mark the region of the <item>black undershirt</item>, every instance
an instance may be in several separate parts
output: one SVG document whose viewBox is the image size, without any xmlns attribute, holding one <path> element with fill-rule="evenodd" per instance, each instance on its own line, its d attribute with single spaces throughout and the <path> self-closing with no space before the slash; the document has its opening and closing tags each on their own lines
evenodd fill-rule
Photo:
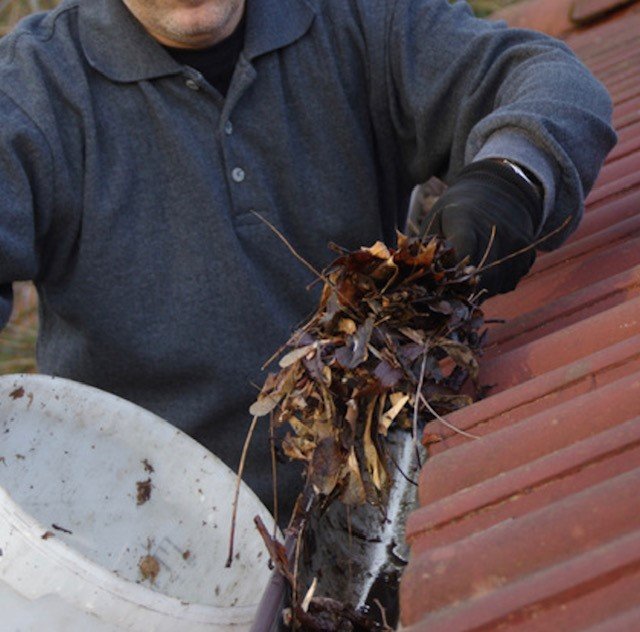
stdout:
<svg viewBox="0 0 640 632">
<path fill-rule="evenodd" d="M 203 49 L 187 49 L 164 46 L 165 50 L 180 64 L 189 66 L 201 73 L 206 80 L 224 96 L 226 96 L 239 55 L 244 45 L 245 33 L 245 17 L 244 15 L 233 33 L 223 40 L 210 47 Z"/>
</svg>

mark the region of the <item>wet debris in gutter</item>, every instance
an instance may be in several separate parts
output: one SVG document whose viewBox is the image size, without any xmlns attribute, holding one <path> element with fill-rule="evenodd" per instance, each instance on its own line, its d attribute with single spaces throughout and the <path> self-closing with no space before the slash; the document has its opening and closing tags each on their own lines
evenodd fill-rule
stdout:
<svg viewBox="0 0 640 632">
<path fill-rule="evenodd" d="M 345 584 L 354 583 L 349 551 L 355 539 L 351 528 L 359 524 L 386 555 L 366 553 L 371 542 L 364 542 L 360 563 L 362 576 L 388 568 L 386 558 L 402 558 L 393 549 L 403 535 L 397 524 L 404 517 L 407 501 L 416 493 L 413 477 L 421 465 L 420 431 L 425 422 L 435 418 L 447 425 L 443 415 L 467 405 L 483 394 L 478 384 L 478 359 L 484 339 L 484 322 L 477 285 L 477 269 L 456 261 L 451 246 L 440 237 L 410 238 L 398 233 L 397 248 L 390 248 L 380 242 L 353 252 L 339 250 L 339 257 L 320 277 L 324 285 L 319 307 L 309 321 L 294 334 L 279 354 L 279 372 L 269 374 L 250 412 L 255 418 L 269 415 L 273 429 L 288 429 L 280 450 L 289 458 L 305 463 L 305 485 L 287 532 L 297 542 L 292 552 L 273 539 L 259 522 L 259 528 L 275 566 L 291 590 L 291 606 L 283 613 L 291 628 L 309 630 L 390 630 L 382 603 L 377 621 L 364 612 L 362 603 L 357 608 L 343 602 Z M 325 530 L 330 534 L 323 549 L 340 551 L 332 540 L 337 523 L 347 545 L 343 554 L 333 559 L 344 582 L 322 579 L 322 566 L 314 568 L 312 559 Z M 370 591 L 373 581 L 357 585 L 357 591 Z M 400 576 L 396 566 L 387 576 Z"/>
</svg>

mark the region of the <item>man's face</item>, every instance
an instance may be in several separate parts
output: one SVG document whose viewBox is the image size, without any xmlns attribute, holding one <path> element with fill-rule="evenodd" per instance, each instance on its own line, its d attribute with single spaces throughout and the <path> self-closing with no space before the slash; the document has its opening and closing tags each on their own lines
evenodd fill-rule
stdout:
<svg viewBox="0 0 640 632">
<path fill-rule="evenodd" d="M 162 44 L 175 47 L 196 49 L 211 46 L 231 34 L 240 21 L 244 8 L 245 0 L 122 0 L 127 7 L 151 35 Z"/>
</svg>

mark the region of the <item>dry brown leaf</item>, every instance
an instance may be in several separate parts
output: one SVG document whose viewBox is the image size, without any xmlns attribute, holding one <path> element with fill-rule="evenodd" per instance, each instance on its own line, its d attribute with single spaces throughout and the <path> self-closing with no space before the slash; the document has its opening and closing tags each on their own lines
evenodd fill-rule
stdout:
<svg viewBox="0 0 640 632">
<path fill-rule="evenodd" d="M 261 417 L 270 413 L 278 404 L 282 398 L 282 397 L 278 392 L 270 394 L 259 395 L 258 399 L 250 406 L 249 413 L 253 416 Z"/>
<path fill-rule="evenodd" d="M 260 417 L 269 414 L 280 402 L 285 397 L 291 393 L 301 372 L 300 368 L 297 364 L 293 364 L 283 369 L 276 377 L 274 381 L 268 379 L 257 399 L 251 406 L 249 411 L 252 416 Z M 275 387 L 271 390 L 266 389 L 272 385 L 275 380 Z"/>
<path fill-rule="evenodd" d="M 381 460 L 372 438 L 372 430 L 374 413 L 377 401 L 374 399 L 369 405 L 367 411 L 367 417 L 363 437 L 364 452 L 366 461 L 366 465 L 373 483 L 377 490 L 382 491 L 386 482 L 386 470 Z"/>
<path fill-rule="evenodd" d="M 468 370 L 471 377 L 475 380 L 478 378 L 479 369 L 479 365 L 474 353 L 470 350 L 468 346 L 453 340 L 443 338 L 439 338 L 432 344 L 444 350 L 451 359 L 459 366 Z"/>
<path fill-rule="evenodd" d="M 293 516 L 298 526 L 306 521 L 312 507 L 324 506 L 336 498 L 347 505 L 383 504 L 388 496 L 390 480 L 385 440 L 391 429 L 413 429 L 414 421 L 419 426 L 472 400 L 463 388 L 471 376 L 477 389 L 477 358 L 482 342 L 483 315 L 479 307 L 474 269 L 457 264 L 450 244 L 439 237 L 416 239 L 399 234 L 396 249 L 379 242 L 351 253 L 337 248 L 340 257 L 322 273 L 325 281 L 318 310 L 291 338 L 284 351 L 278 375 L 269 376 L 251 412 L 263 415 L 273 411 L 272 424 L 287 424 L 289 429 L 281 446 L 285 456 L 305 463 L 307 484 Z M 311 620 L 316 630 L 321 619 L 313 619 L 319 598 L 307 599 L 308 611 L 299 607 L 294 586 L 294 604 L 291 614 L 302 630 Z M 308 504 L 317 496 L 323 496 L 322 503 Z"/>
<path fill-rule="evenodd" d="M 333 492 L 339 480 L 342 471 L 344 458 L 342 451 L 333 437 L 328 437 L 319 441 L 313 453 L 309 467 L 307 477 L 317 495 L 329 496 Z"/>
<path fill-rule="evenodd" d="M 467 377 L 477 378 L 477 354 L 481 340 L 482 314 L 477 304 L 475 278 L 464 265 L 456 266 L 450 245 L 438 237 L 422 241 L 399 235 L 397 249 L 379 242 L 351 253 L 341 249 L 339 258 L 324 272 L 326 280 L 317 312 L 291 339 L 280 360 L 280 373 L 268 377 L 251 413 L 261 415 L 274 411 L 273 424 L 287 424 L 290 429 L 281 446 L 286 457 L 307 462 L 307 479 L 321 495 L 337 496 L 348 505 L 384 500 L 389 482 L 384 439 L 392 428 L 411 429 L 413 425 L 415 391 L 420 383 L 421 395 L 416 411 L 419 424 L 432 419 L 431 404 L 436 414 L 445 413 L 470 400 L 460 392 Z"/>
<path fill-rule="evenodd" d="M 392 407 L 384 413 L 379 421 L 378 428 L 378 432 L 384 436 L 386 436 L 390 426 L 409 400 L 409 396 L 401 393 L 395 393 L 390 396 L 390 400 L 392 404 Z"/>
<path fill-rule="evenodd" d="M 298 348 L 288 353 L 280 359 L 279 364 L 280 368 L 286 368 L 291 365 L 300 360 L 309 354 L 316 349 L 318 343 L 314 343 Z"/>
<path fill-rule="evenodd" d="M 355 506 L 364 504 L 366 497 L 364 485 L 361 477 L 359 464 L 354 450 L 352 447 L 347 459 L 346 466 L 343 471 L 344 475 L 342 480 L 345 480 L 345 486 L 339 497 L 341 501 L 346 505 Z"/>
<path fill-rule="evenodd" d="M 374 257 L 385 260 L 391 259 L 392 255 L 387 246 L 381 241 L 377 241 L 370 247 L 365 247 L 361 248 L 362 251 L 370 254 Z"/>
<path fill-rule="evenodd" d="M 344 318 L 339 320 L 338 325 L 338 331 L 345 334 L 352 335 L 357 331 L 357 327 L 356 323 L 352 319 L 348 318 Z"/>
</svg>

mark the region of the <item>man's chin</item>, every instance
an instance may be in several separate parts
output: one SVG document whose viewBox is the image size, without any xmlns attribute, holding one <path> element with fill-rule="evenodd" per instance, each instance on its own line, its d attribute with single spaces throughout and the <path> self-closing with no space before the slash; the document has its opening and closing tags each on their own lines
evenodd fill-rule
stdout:
<svg viewBox="0 0 640 632">
<path fill-rule="evenodd" d="M 199 22 L 196 23 L 184 21 L 179 23 L 175 22 L 169 25 L 163 25 L 162 28 L 150 29 L 150 34 L 163 45 L 179 48 L 203 48 L 211 46 L 225 37 L 220 35 L 219 28 L 216 23 L 212 24 Z"/>
<path fill-rule="evenodd" d="M 165 24 L 161 34 L 164 43 L 171 46 L 187 48 L 199 48 L 211 46 L 222 40 L 233 32 L 237 22 L 228 16 L 221 15 L 217 12 L 212 12 L 211 8 L 200 1 L 195 3 L 193 10 L 187 8 L 181 9 L 180 14 L 173 17 L 171 21 Z"/>
</svg>

